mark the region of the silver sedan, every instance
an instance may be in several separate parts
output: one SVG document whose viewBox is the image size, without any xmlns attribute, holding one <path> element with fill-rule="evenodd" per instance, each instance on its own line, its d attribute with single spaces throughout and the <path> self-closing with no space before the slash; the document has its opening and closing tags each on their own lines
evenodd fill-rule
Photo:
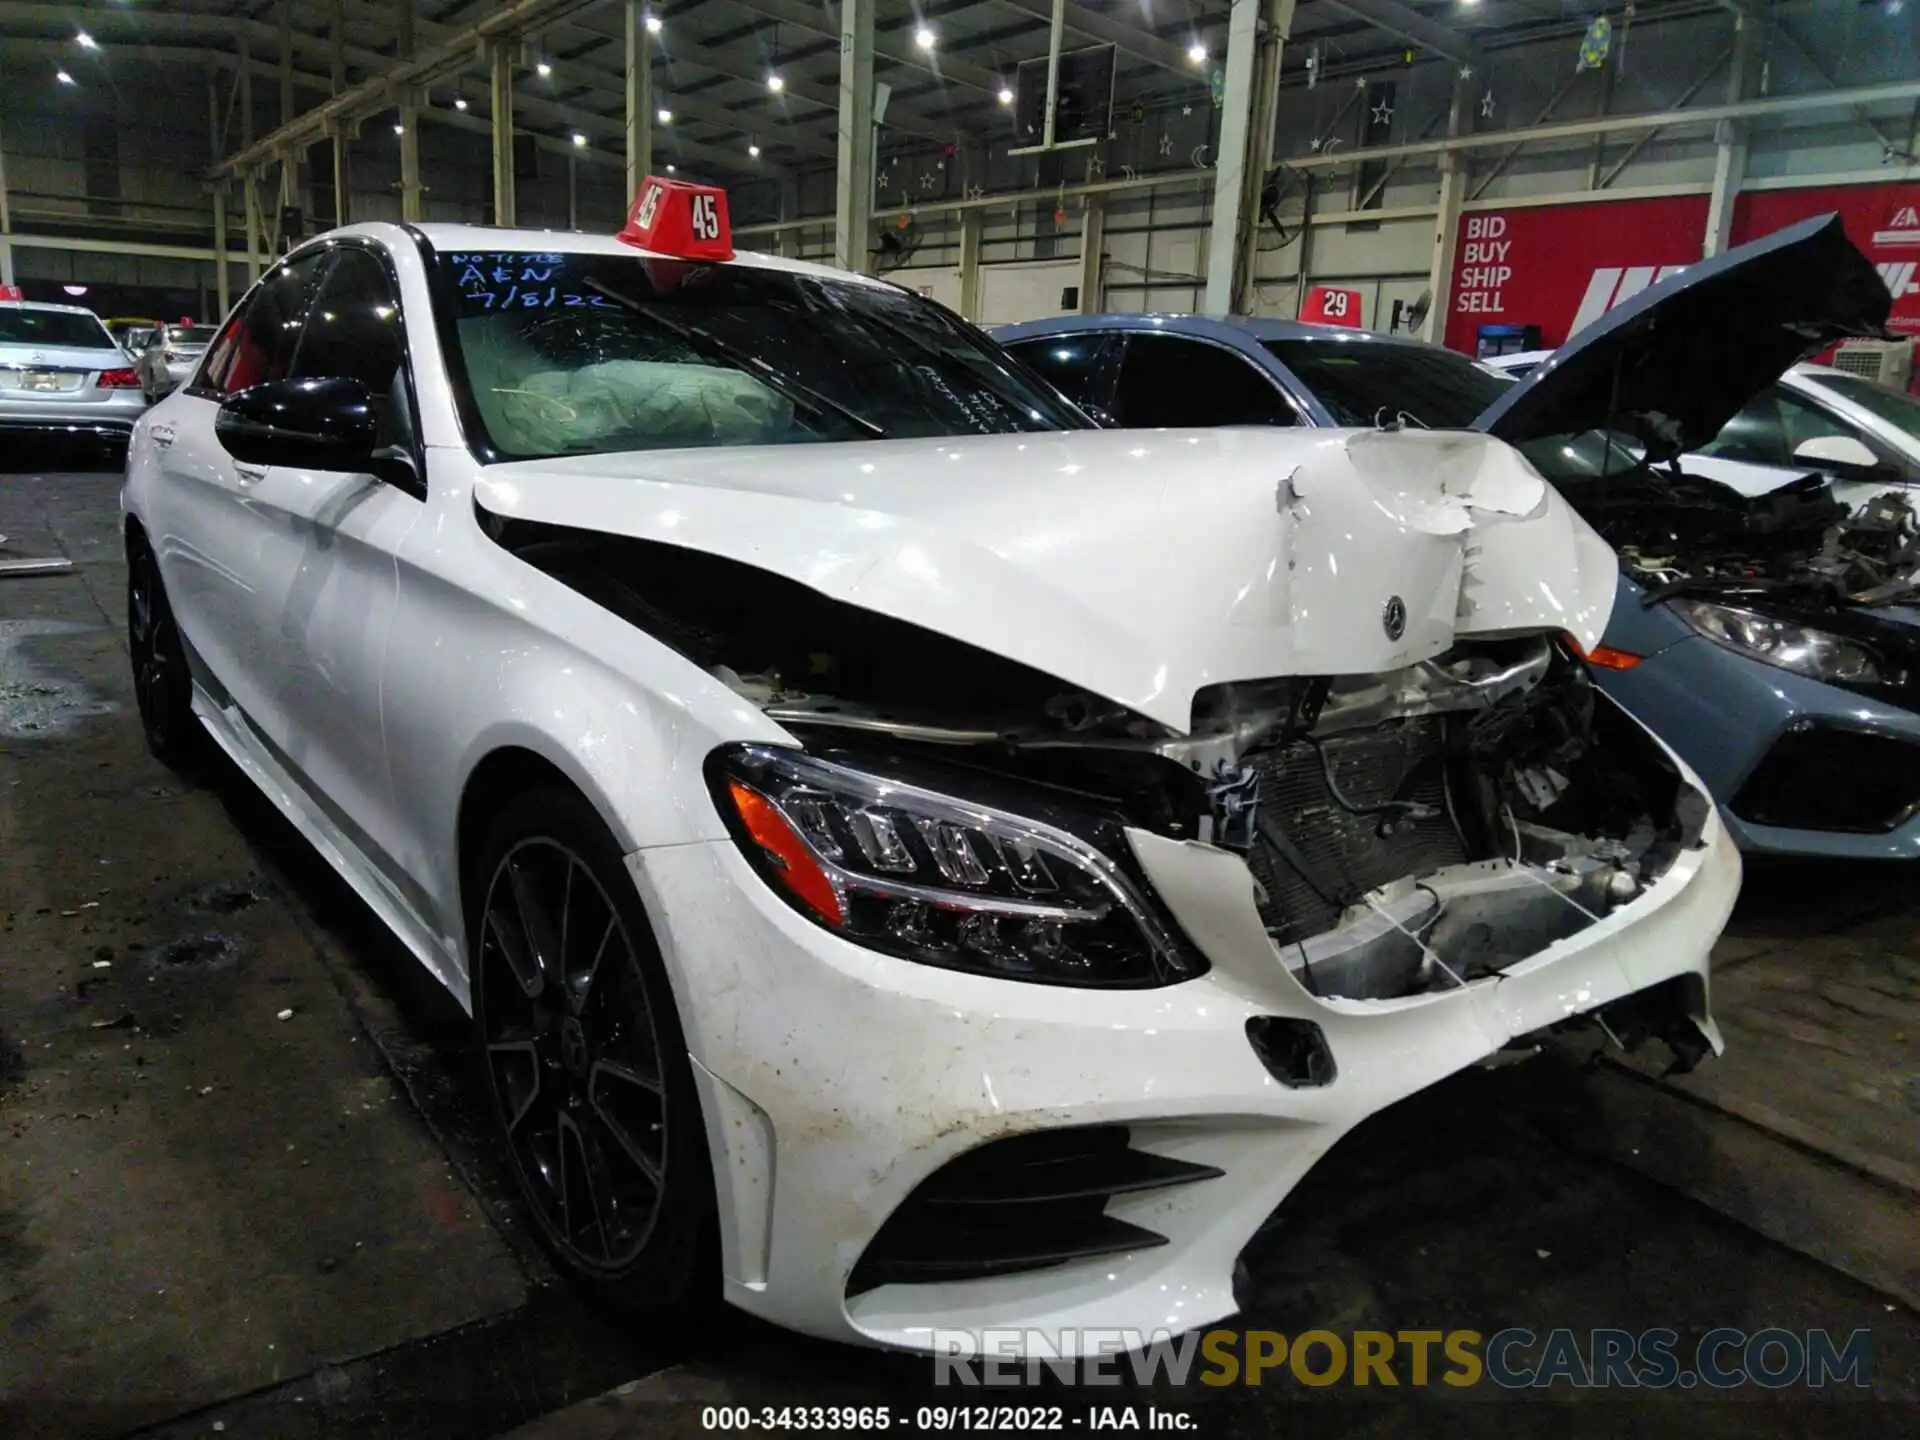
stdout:
<svg viewBox="0 0 1920 1440">
<path fill-rule="evenodd" d="M 135 369 L 94 313 L 77 307 L 18 302 L 0 302 L 0 431 L 82 435 L 125 441 L 147 404 Z"/>
<path fill-rule="evenodd" d="M 190 378 L 216 332 L 214 325 L 161 325 L 152 332 L 137 361 L 141 384 L 149 399 L 157 401 Z"/>
</svg>

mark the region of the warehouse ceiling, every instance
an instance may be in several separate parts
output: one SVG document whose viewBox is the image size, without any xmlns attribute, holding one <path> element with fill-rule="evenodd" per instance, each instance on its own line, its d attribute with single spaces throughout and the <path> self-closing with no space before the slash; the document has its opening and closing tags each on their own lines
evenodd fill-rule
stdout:
<svg viewBox="0 0 1920 1440">
<path fill-rule="evenodd" d="M 30 56 L 85 83 L 90 72 L 214 65 L 250 71 L 258 115 L 277 121 L 282 35 L 290 42 L 295 113 L 312 107 L 332 91 L 378 75 L 409 51 L 441 44 L 488 13 L 490 0 L 241 0 L 169 0 L 164 13 L 132 0 L 86 5 L 0 0 L 0 47 L 11 74 L 31 74 Z M 652 104 L 673 118 L 655 129 L 655 153 L 735 173 L 832 163 L 835 151 L 838 69 L 837 7 L 814 0 L 659 0 L 646 12 L 657 18 Z M 1018 65 L 1047 55 L 1051 0 L 878 0 L 876 77 L 892 91 L 885 115 L 889 139 L 1006 140 L 1012 136 L 1012 109 L 1004 100 Z M 1576 44 L 1594 11 L 1576 0 L 1300 0 L 1283 63 L 1283 84 L 1305 84 L 1310 57 L 1324 80 L 1408 63 L 1465 63 L 1488 51 L 1563 37 Z M 621 0 L 583 6 L 521 46 L 515 96 L 517 127 L 615 152 L 624 144 L 624 23 Z M 1067 48 L 1112 43 L 1116 50 L 1115 104 L 1127 105 L 1204 95 L 1224 55 L 1228 0 L 1075 0 L 1067 6 Z M 429 88 L 427 103 L 449 113 L 458 101 L 469 125 L 487 114 L 485 71 L 478 54 L 465 74 Z M 1769 0 L 1640 0 L 1632 24 L 1642 28 L 1697 15 L 1761 6 Z"/>
</svg>

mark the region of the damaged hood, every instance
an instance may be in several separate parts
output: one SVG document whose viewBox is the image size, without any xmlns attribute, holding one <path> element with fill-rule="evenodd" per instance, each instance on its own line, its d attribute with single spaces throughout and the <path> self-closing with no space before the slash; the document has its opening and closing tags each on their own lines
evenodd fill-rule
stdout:
<svg viewBox="0 0 1920 1440">
<path fill-rule="evenodd" d="M 1372 674 L 1401 668 L 1449 649 L 1456 636 L 1566 630 L 1591 646 L 1611 612 L 1618 565 L 1603 542 L 1514 450 L 1475 433 L 1244 430 L 1095 431 L 600 455 L 491 465 L 474 484 L 477 505 L 501 517 L 686 547 L 778 574 L 829 596 L 1015 660 L 1185 732 L 1196 692 L 1212 684 L 1292 675 Z"/>
<path fill-rule="evenodd" d="M 1475 427 L 1513 443 L 1604 428 L 1629 434 L 1646 446 L 1650 464 L 1706 445 L 1750 399 L 1799 361 L 1849 336 L 1880 334 L 1892 305 L 1891 295 L 1872 263 L 1846 238 L 1838 215 L 1813 218 L 1700 263 L 1647 289 L 1582 330 L 1475 419 Z"/>
</svg>

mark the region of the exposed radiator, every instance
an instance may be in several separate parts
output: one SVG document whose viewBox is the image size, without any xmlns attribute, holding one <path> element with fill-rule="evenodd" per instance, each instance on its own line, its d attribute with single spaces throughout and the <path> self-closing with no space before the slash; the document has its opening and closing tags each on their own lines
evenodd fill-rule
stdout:
<svg viewBox="0 0 1920 1440">
<path fill-rule="evenodd" d="M 1467 860 L 1466 849 L 1445 810 L 1440 763 L 1442 719 L 1425 715 L 1322 741 L 1340 793 L 1356 806 L 1369 807 L 1392 799 L 1426 804 L 1436 812 L 1429 818 L 1411 821 L 1399 816 L 1390 835 L 1379 834 L 1384 816 L 1355 815 L 1334 800 L 1314 746 L 1300 742 L 1248 757 L 1260 773 L 1260 813 L 1277 820 L 1312 877 L 1312 884 L 1263 838 L 1256 838 L 1247 859 L 1266 896 L 1263 917 L 1280 942 L 1302 939 L 1332 927 L 1345 906 L 1367 891 L 1399 878 Z"/>
</svg>

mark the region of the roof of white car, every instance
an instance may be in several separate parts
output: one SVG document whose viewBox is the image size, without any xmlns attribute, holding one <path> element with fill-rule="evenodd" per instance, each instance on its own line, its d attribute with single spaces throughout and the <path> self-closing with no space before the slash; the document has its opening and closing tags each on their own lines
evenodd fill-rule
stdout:
<svg viewBox="0 0 1920 1440">
<path fill-rule="evenodd" d="M 627 244 L 613 235 L 529 229 L 511 229 L 427 222 L 413 227 L 439 251 L 515 251 L 588 254 L 671 259 L 678 258 Z M 738 251 L 728 263 L 892 289 L 887 282 L 813 262 L 748 251 Z"/>
<path fill-rule="evenodd" d="M 19 300 L 0 300 L 0 306 L 7 309 L 67 313 L 85 315 L 91 318 L 99 318 L 87 307 Z"/>
</svg>

